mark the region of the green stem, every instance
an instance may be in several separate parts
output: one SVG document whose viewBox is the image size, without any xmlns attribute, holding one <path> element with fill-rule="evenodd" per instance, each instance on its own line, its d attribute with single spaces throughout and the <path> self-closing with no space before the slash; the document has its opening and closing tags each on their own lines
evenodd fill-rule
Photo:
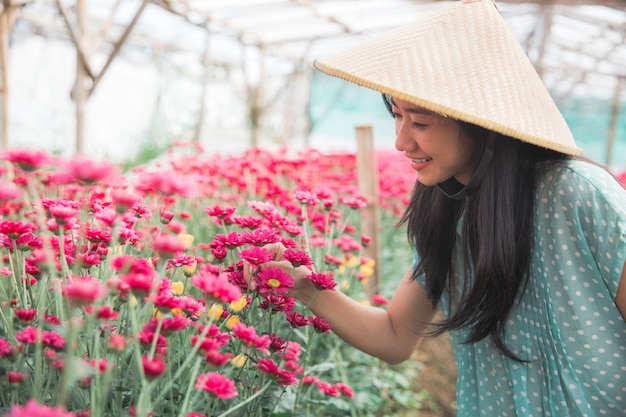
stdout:
<svg viewBox="0 0 626 417">
<path fill-rule="evenodd" d="M 269 387 L 272 383 L 272 381 L 268 381 L 262 388 L 253 395 L 240 403 L 230 408 L 223 413 L 222 413 L 215 417 L 224 417 L 241 408 L 245 405 L 251 402 L 257 397 L 258 397 L 264 393 Z"/>
</svg>

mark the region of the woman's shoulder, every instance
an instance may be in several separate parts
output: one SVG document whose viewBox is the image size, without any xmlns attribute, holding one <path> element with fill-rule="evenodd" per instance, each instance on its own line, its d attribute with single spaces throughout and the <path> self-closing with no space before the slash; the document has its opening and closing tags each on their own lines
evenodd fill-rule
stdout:
<svg viewBox="0 0 626 417">
<path fill-rule="evenodd" d="M 612 191 L 619 190 L 624 191 L 622 187 L 617 180 L 608 170 L 601 166 L 594 163 L 582 160 L 573 159 L 556 162 L 546 166 L 541 172 L 538 179 L 540 184 L 542 183 L 560 188 L 571 186 L 582 190 L 589 187 L 598 191 Z"/>
<path fill-rule="evenodd" d="M 579 204 L 585 202 L 588 206 L 591 202 L 602 203 L 626 214 L 626 191 L 612 174 L 602 166 L 582 160 L 571 159 L 557 162 L 545 167 L 538 176 L 537 189 L 540 200 L 558 195 L 561 200 L 575 201 Z"/>
</svg>

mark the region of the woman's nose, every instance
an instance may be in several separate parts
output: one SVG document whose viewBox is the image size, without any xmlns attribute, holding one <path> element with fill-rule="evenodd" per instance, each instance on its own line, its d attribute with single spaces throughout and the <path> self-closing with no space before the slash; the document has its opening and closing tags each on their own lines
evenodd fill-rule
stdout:
<svg viewBox="0 0 626 417">
<path fill-rule="evenodd" d="M 399 123 L 396 127 L 396 134 L 395 147 L 398 151 L 403 152 L 414 150 L 416 143 L 406 131 L 404 128 L 402 123 Z"/>
</svg>

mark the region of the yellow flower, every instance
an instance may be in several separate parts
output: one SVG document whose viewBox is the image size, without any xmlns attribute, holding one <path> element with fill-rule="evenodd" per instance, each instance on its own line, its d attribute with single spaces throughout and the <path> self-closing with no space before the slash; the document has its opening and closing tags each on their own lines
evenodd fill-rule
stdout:
<svg viewBox="0 0 626 417">
<path fill-rule="evenodd" d="M 372 305 L 371 301 L 365 299 L 357 301 L 359 302 L 359 303 L 367 306 L 371 306 Z"/>
<path fill-rule="evenodd" d="M 346 280 L 342 280 L 340 286 L 343 291 L 347 291 L 350 287 L 350 283 Z"/>
<path fill-rule="evenodd" d="M 184 283 L 181 281 L 174 281 L 176 282 L 172 282 L 171 286 L 172 290 L 175 295 L 182 295 L 184 291 Z"/>
<path fill-rule="evenodd" d="M 373 275 L 374 273 L 374 268 L 371 266 L 367 264 L 365 264 L 360 267 L 360 274 L 365 277 L 368 277 Z"/>
<path fill-rule="evenodd" d="M 231 363 L 236 367 L 239 368 L 243 367 L 247 360 L 247 356 L 244 354 L 239 354 L 231 359 Z"/>
<path fill-rule="evenodd" d="M 215 321 L 216 321 L 221 318 L 222 315 L 224 310 L 222 306 L 218 304 L 212 304 L 208 310 L 207 312 L 207 316 L 210 320 Z"/>
<path fill-rule="evenodd" d="M 186 277 L 190 277 L 195 273 L 197 268 L 197 264 L 195 260 L 190 264 L 186 265 L 183 265 L 182 270 L 183 268 L 183 272 Z"/>
<path fill-rule="evenodd" d="M 357 256 L 353 256 L 349 259 L 347 260 L 346 265 L 350 268 L 354 268 L 360 261 L 360 260 Z"/>
<path fill-rule="evenodd" d="M 184 315 L 184 311 L 182 309 L 178 308 L 175 308 L 171 309 L 171 314 L 175 316 Z"/>
<path fill-rule="evenodd" d="M 227 326 L 230 330 L 231 329 L 240 322 L 240 317 L 237 315 L 232 315 L 227 319 L 226 324 L 226 328 Z"/>
<path fill-rule="evenodd" d="M 242 310 L 247 304 L 247 298 L 246 296 L 242 296 L 239 300 L 237 300 L 230 302 L 230 308 L 232 311 L 236 313 Z"/>
<path fill-rule="evenodd" d="M 185 251 L 190 249 L 192 246 L 194 240 L 194 236 L 193 235 L 181 233 L 182 234 L 178 234 L 178 238 L 183 244 L 185 248 Z"/>
</svg>

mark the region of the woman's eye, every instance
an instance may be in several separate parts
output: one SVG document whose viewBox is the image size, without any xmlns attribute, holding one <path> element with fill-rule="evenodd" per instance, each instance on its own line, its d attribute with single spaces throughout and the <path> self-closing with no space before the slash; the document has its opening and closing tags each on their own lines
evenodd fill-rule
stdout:
<svg viewBox="0 0 626 417">
<path fill-rule="evenodd" d="M 427 126 L 427 125 L 415 122 L 413 122 L 412 125 L 413 127 L 418 128 L 423 128 Z"/>
<path fill-rule="evenodd" d="M 394 119 L 398 119 L 402 117 L 401 116 L 399 113 L 392 112 L 392 116 Z"/>
</svg>

